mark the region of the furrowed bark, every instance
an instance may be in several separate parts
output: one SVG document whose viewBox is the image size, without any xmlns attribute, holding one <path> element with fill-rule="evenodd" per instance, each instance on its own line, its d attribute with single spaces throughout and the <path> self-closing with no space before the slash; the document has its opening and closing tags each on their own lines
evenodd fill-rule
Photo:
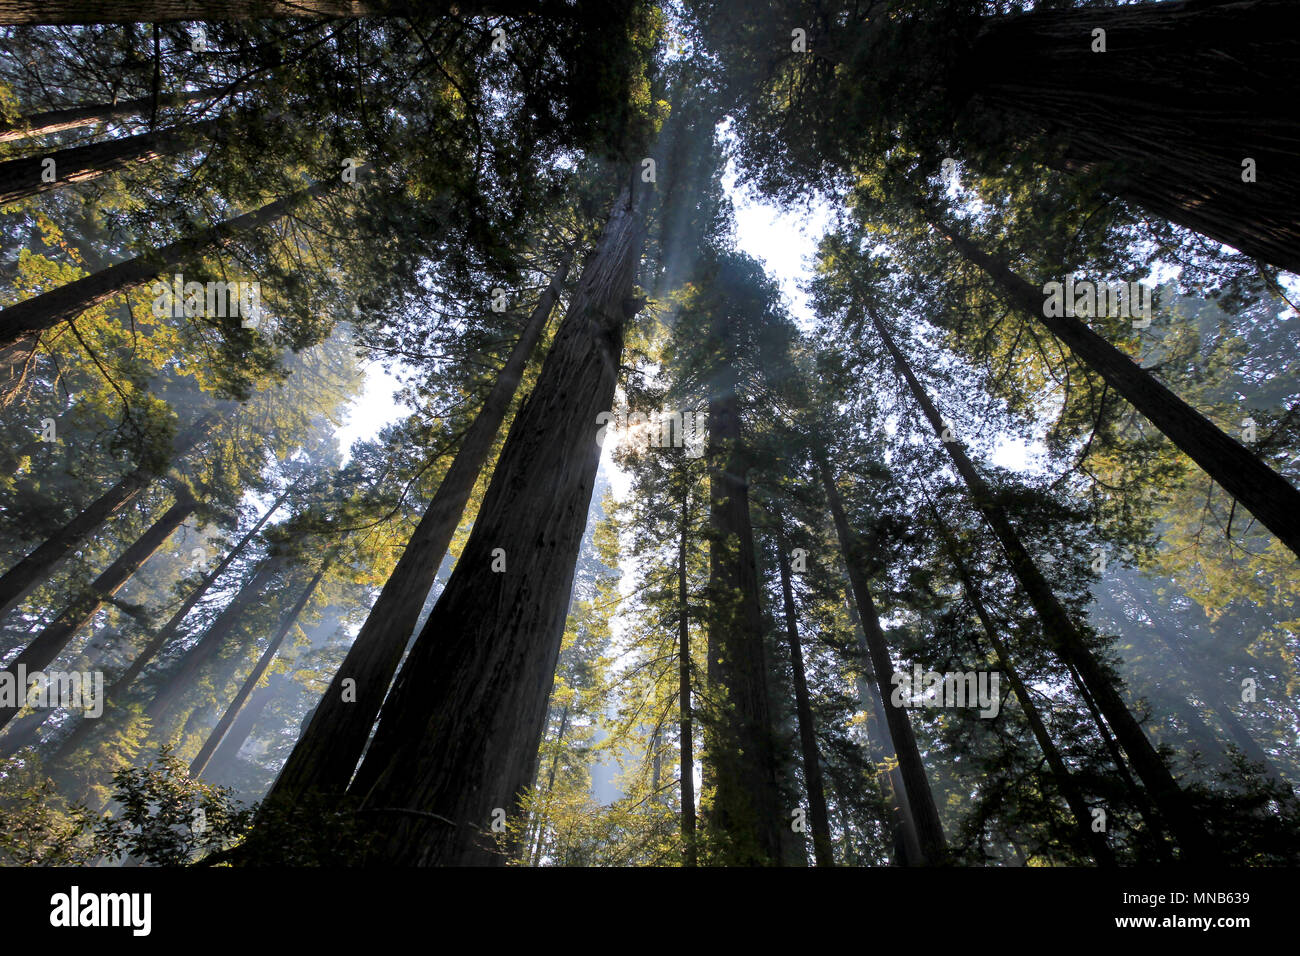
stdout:
<svg viewBox="0 0 1300 956">
<path fill-rule="evenodd" d="M 623 189 L 585 266 L 536 386 L 513 423 L 466 547 L 394 685 L 371 745 L 349 791 L 363 800 L 362 814 L 375 829 L 373 862 L 393 865 L 502 864 L 509 856 L 493 847 L 492 824 L 504 814 L 518 814 L 521 791 L 532 779 L 599 456 L 596 417 L 612 408 L 626 321 L 639 305 L 630 297 L 645 235 L 645 199 L 628 185 Z M 490 570 L 505 547 L 505 571 Z"/>
<path fill-rule="evenodd" d="M 297 799 L 307 791 L 341 794 L 350 782 L 447 550 L 520 383 L 526 365 L 539 340 L 567 277 L 572 253 L 565 252 L 475 420 L 466 433 L 452 463 L 366 621 L 266 799 Z"/>
<path fill-rule="evenodd" d="M 431 13 L 464 16 L 515 16 L 533 12 L 539 4 L 525 0 L 426 0 L 245 0 L 0 0 L 0 25 L 80 24 L 236 20 L 260 18 L 343 18 Z"/>
<path fill-rule="evenodd" d="M 145 97 L 116 103 L 104 103 L 44 111 L 20 117 L 12 123 L 0 125 L 0 143 L 42 136 L 119 120 L 151 111 L 155 104 L 153 97 Z M 186 105 L 208 99 L 215 99 L 228 92 L 228 88 L 209 88 L 160 96 L 157 102 L 158 107 L 167 108 Z"/>
</svg>

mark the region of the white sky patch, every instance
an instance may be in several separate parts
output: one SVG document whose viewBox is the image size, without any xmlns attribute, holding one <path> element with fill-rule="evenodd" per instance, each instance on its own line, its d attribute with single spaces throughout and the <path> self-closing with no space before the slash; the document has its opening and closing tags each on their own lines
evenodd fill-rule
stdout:
<svg viewBox="0 0 1300 956">
<path fill-rule="evenodd" d="M 412 413 L 413 409 L 398 401 L 395 396 L 401 385 L 397 378 L 388 373 L 379 362 L 370 362 L 366 369 L 362 392 L 354 401 L 343 424 L 336 433 L 345 462 L 351 458 L 351 446 L 355 441 L 373 438 L 384 427 Z"/>
</svg>

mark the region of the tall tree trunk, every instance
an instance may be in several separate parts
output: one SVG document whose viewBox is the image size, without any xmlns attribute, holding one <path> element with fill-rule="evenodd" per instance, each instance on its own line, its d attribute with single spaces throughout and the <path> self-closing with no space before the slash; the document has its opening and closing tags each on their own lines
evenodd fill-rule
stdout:
<svg viewBox="0 0 1300 956">
<path fill-rule="evenodd" d="M 1000 668 L 1010 682 L 1034 737 L 1045 757 L 1054 779 L 1074 818 L 1078 848 L 1091 856 L 1099 866 L 1115 866 L 1116 860 L 1104 837 L 1092 829 L 1092 816 L 1075 779 L 1066 766 L 1046 727 L 1037 707 L 1017 670 L 1012 664 L 1006 646 L 985 606 L 980 591 L 971 576 L 955 540 L 932 503 L 930 509 L 937 529 L 965 591 L 994 650 Z"/>
<path fill-rule="evenodd" d="M 1045 295 L 1007 267 L 1006 263 L 987 254 L 936 216 L 928 219 L 961 254 L 988 274 L 1009 301 L 1041 324 L 1070 349 L 1078 359 L 1095 372 L 1296 554 L 1300 556 L 1300 490 L 1142 369 L 1132 359 L 1073 316 L 1045 316 Z"/>
<path fill-rule="evenodd" d="M 276 631 L 269 641 L 264 651 L 190 765 L 189 774 L 193 779 L 203 774 L 226 733 L 231 727 L 245 703 L 279 652 L 280 647 L 315 592 L 331 562 L 327 559 L 304 587 L 295 603 L 282 617 Z"/>
<path fill-rule="evenodd" d="M 874 766 L 879 787 L 889 815 L 882 823 L 891 834 L 893 846 L 893 864 L 899 866 L 923 866 L 924 861 L 914 817 L 907 802 L 907 795 L 896 752 L 890 737 L 883 704 L 876 686 L 864 629 L 851 596 L 846 596 L 845 601 L 862 660 L 862 670 L 855 675 L 860 706 L 866 718 L 866 746 Z"/>
<path fill-rule="evenodd" d="M 890 678 L 895 671 L 873 599 L 856 553 L 856 548 L 839 493 L 826 458 L 821 456 L 819 462 L 821 478 L 826 493 L 844 562 L 848 571 L 851 589 L 865 636 L 868 657 L 898 760 L 908 804 L 915 825 L 923 863 L 933 865 L 941 862 L 948 856 L 942 826 L 909 718 L 903 708 L 890 705 Z"/>
<path fill-rule="evenodd" d="M 165 156 L 197 147 L 199 137 L 215 128 L 217 120 L 205 120 L 179 128 L 145 132 L 0 162 L 0 206 L 66 186 L 92 181 L 108 174 L 155 161 Z"/>
<path fill-rule="evenodd" d="M 1293 159 L 1300 150 L 1300 83 L 1295 67 L 1300 51 L 1294 27 L 1295 5 L 1291 0 L 1181 0 L 1105 8 L 1059 9 L 988 19 L 971 36 L 968 56 L 957 58 L 952 87 L 969 108 L 964 124 L 978 139 L 985 130 L 1004 138 L 1021 132 L 1047 141 L 1047 162 L 1065 170 L 1099 172 L 1103 189 L 1167 219 L 1292 272 L 1300 272 L 1300 179 Z M 1093 53 L 1093 29 L 1105 28 L 1106 51 Z M 1243 182 L 1243 160 L 1255 159 L 1257 181 Z"/>
<path fill-rule="evenodd" d="M 273 675 L 267 684 L 257 689 L 243 707 L 209 760 L 207 770 L 210 780 L 228 778 L 230 770 L 234 767 L 240 750 L 251 734 L 258 720 L 272 700 L 284 691 L 292 681 L 285 673 Z"/>
<path fill-rule="evenodd" d="M 709 399 L 707 456 L 710 484 L 710 558 L 708 639 L 710 680 L 716 698 L 709 717 L 710 738 L 708 755 L 713 771 L 713 800 L 707 815 L 707 827 L 719 835 L 719 861 L 732 865 L 781 865 L 783 832 L 791 820 L 782 810 L 775 742 L 773 737 L 759 580 L 749 504 L 748 473 L 736 387 L 730 324 L 722 315 L 713 333 L 723 359 Z"/>
<path fill-rule="evenodd" d="M 322 195 L 336 187 L 337 180 L 325 180 L 241 215 L 147 253 L 106 268 L 25 300 L 0 311 L 0 350 L 7 350 L 65 321 L 71 321 L 87 310 L 126 290 L 139 286 L 195 256 L 222 248 L 234 238 L 275 221 L 303 202 Z"/>
<path fill-rule="evenodd" d="M 156 727 L 160 719 L 175 710 L 184 694 L 191 688 L 200 669 L 213 659 L 222 648 L 227 638 L 241 622 L 247 611 L 261 596 L 265 585 L 287 561 L 286 555 L 274 554 L 264 559 L 250 578 L 231 601 L 220 613 L 200 639 L 180 660 L 146 707 L 146 714 Z"/>
<path fill-rule="evenodd" d="M 834 866 L 829 820 L 815 728 L 806 679 L 786 542 L 783 529 L 778 518 L 777 535 L 778 565 L 781 583 L 785 621 L 794 683 L 804 775 L 809 801 L 809 814 L 813 839 L 814 857 L 817 866 Z"/>
<path fill-rule="evenodd" d="M 186 493 L 158 519 L 45 628 L 18 656 L 6 670 L 15 675 L 19 667 L 25 667 L 28 673 L 39 671 L 52 663 L 80 629 L 91 621 L 96 613 L 196 510 L 198 504 Z M 4 727 L 21 708 L 17 707 L 0 707 L 0 727 Z"/>
<path fill-rule="evenodd" d="M 252 539 L 287 498 L 289 492 L 287 488 L 213 570 L 204 576 L 197 587 L 191 592 L 164 626 L 147 642 L 128 667 L 104 692 L 106 710 L 114 706 L 122 694 L 131 687 L 138 676 L 159 651 L 173 639 L 184 619 L 206 594 L 217 579 L 244 550 Z M 53 759 L 57 763 L 76 750 L 96 731 L 98 722 L 83 718 L 61 744 Z"/>
<path fill-rule="evenodd" d="M 679 769 L 681 801 L 681 831 L 683 847 L 683 866 L 694 867 L 698 862 L 698 850 L 696 840 L 696 815 L 694 782 L 693 717 L 691 698 L 691 653 L 690 646 L 687 548 L 690 519 L 690 488 L 688 476 L 683 476 L 682 510 L 678 546 L 678 597 L 679 611 L 678 634 L 678 677 L 680 750 Z"/>
<path fill-rule="evenodd" d="M 201 21 L 236 20 L 259 18 L 342 18 L 423 13 L 469 16 L 516 16 L 536 11 L 538 4 L 527 0 L 0 0 L 0 25 L 141 23 L 196 20 Z"/>
<path fill-rule="evenodd" d="M 1110 726 L 1189 860 L 1217 860 L 1220 854 L 1195 811 L 1114 686 L 1116 679 L 1102 666 L 1024 546 L 1005 513 L 957 440 L 944 437 L 944 422 L 886 328 L 872 309 L 868 309 L 871 321 L 895 365 L 970 492 L 973 499 L 998 538 L 1014 572 L 1039 617 L 1045 634 L 1059 657 L 1075 669 Z"/>
<path fill-rule="evenodd" d="M 1147 632 L 1169 650 L 1188 676 L 1194 690 L 1211 708 L 1224 726 L 1233 742 L 1250 761 L 1263 765 L 1263 775 L 1292 791 L 1292 785 L 1280 772 L 1267 754 L 1223 700 L 1221 695 L 1217 694 L 1199 678 L 1200 673 L 1175 635 L 1154 626 Z"/>
<path fill-rule="evenodd" d="M 505 814 L 517 813 L 521 791 L 533 777 L 579 551 L 599 458 L 597 416 L 612 407 L 622 351 L 624 323 L 641 306 L 631 296 L 645 235 L 645 193 L 633 191 L 630 174 L 580 278 L 534 390 L 514 420 L 465 549 L 398 676 L 350 792 L 361 797 L 376 838 L 373 859 L 390 865 L 499 864 L 507 859 L 493 848 L 490 827 Z"/>
<path fill-rule="evenodd" d="M 296 800 L 308 791 L 338 794 L 344 792 L 356 768 L 430 590 L 522 378 L 525 367 L 542 334 L 568 274 L 572 253 L 565 252 L 478 414 L 458 448 L 456 456 L 352 646 L 266 798 Z"/>
<path fill-rule="evenodd" d="M 138 467 L 107 490 L 54 534 L 0 577 L 0 619 L 12 611 L 37 587 L 47 580 L 56 567 L 75 549 L 81 545 L 110 518 L 123 510 L 156 478 L 157 472 L 145 467 Z M 174 442 L 171 461 L 181 458 L 207 437 L 217 418 L 209 414 L 181 433 Z"/>
<path fill-rule="evenodd" d="M 174 93 L 162 96 L 155 101 L 152 96 L 115 103 L 104 103 L 45 111 L 20 117 L 12 123 L 0 125 L 0 143 L 16 141 L 119 120 L 151 111 L 155 105 L 161 108 L 175 107 L 219 97 L 230 91 L 228 87 Z"/>
</svg>

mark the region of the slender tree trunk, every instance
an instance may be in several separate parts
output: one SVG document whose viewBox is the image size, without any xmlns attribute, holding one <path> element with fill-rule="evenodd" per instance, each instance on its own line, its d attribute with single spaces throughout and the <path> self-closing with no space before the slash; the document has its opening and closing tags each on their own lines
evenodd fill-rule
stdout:
<svg viewBox="0 0 1300 956">
<path fill-rule="evenodd" d="M 824 783 L 817 744 L 815 727 L 808 691 L 791 578 L 791 572 L 783 528 L 778 523 L 777 532 L 778 565 L 781 582 L 785 620 L 794 684 L 805 779 L 809 801 L 809 814 L 813 838 L 814 856 L 817 866 L 834 866 L 834 861 Z"/>
<path fill-rule="evenodd" d="M 231 770 L 235 766 L 239 751 L 250 736 L 258 720 L 272 700 L 285 690 L 291 680 L 284 674 L 277 674 L 265 685 L 256 690 L 242 709 L 210 759 L 207 769 L 210 780 L 228 778 Z"/>
<path fill-rule="evenodd" d="M 690 647 L 687 549 L 690 511 L 689 477 L 683 476 L 682 510 L 678 547 L 678 593 L 679 613 L 678 636 L 679 720 L 680 752 L 679 768 L 681 803 L 681 831 L 683 846 L 683 866 L 693 867 L 698 865 L 698 848 L 696 842 L 696 815 L 694 782 L 693 717 L 691 698 L 691 654 Z"/>
<path fill-rule="evenodd" d="M 258 521 L 240 540 L 214 569 L 204 576 L 198 586 L 194 589 L 168 621 L 144 646 L 129 666 L 104 692 L 106 711 L 115 706 L 121 695 L 132 686 L 137 677 L 161 649 L 168 644 L 178 631 L 184 619 L 206 594 L 216 580 L 245 549 L 251 540 L 286 499 L 289 492 L 287 488 Z M 53 762 L 59 762 L 78 749 L 96 730 L 100 722 L 83 718 L 63 742 L 54 756 Z"/>
<path fill-rule="evenodd" d="M 871 320 L 897 368 L 985 518 L 997 536 L 1013 570 L 1040 619 L 1045 633 L 1058 655 L 1077 672 L 1116 736 L 1189 859 L 1218 860 L 1219 852 L 1187 798 L 1115 688 L 1115 678 L 1101 665 L 1031 557 L 1002 509 L 956 439 L 944 440 L 944 422 L 876 313 L 869 309 Z"/>
<path fill-rule="evenodd" d="M 730 865 L 781 865 L 783 830 L 790 822 L 782 812 L 775 742 L 773 738 L 762 608 L 759 599 L 759 581 L 749 505 L 749 486 L 733 364 L 725 358 L 734 354 L 729 328 L 714 328 L 714 338 L 721 343 L 722 367 L 709 402 L 707 458 L 710 472 L 710 560 L 708 637 L 710 650 L 711 685 L 723 691 L 710 718 L 712 741 L 708 749 L 715 784 L 707 825 L 721 836 L 719 859 Z"/>
<path fill-rule="evenodd" d="M 846 595 L 845 603 L 854 631 L 862 661 L 862 670 L 855 675 L 860 705 L 867 718 L 866 725 L 867 749 L 875 768 L 878 784 L 890 815 L 881 822 L 891 834 L 894 851 L 894 866 L 923 866 L 924 861 L 914 817 L 907 802 L 907 793 L 886 720 L 883 702 L 878 693 L 864 629 L 851 596 Z"/>
<path fill-rule="evenodd" d="M 932 504 L 931 514 L 964 589 L 994 650 L 1000 668 L 1010 682 L 1033 734 L 1046 759 L 1054 779 L 1074 818 L 1078 848 L 1091 856 L 1099 866 L 1115 866 L 1116 860 L 1104 837 L 1092 829 L 1092 816 L 1083 795 L 1050 736 L 1038 709 L 1018 672 L 1011 662 L 1006 646 L 984 604 L 980 591 L 969 572 L 955 540 Z"/>
<path fill-rule="evenodd" d="M 157 472 L 140 466 L 120 480 L 38 547 L 0 577 L 0 619 L 12 611 L 36 588 L 47 580 L 56 567 L 75 549 L 81 545 L 110 518 L 122 511 L 156 478 Z M 184 456 L 205 438 L 216 420 L 214 416 L 205 416 L 176 438 L 171 457 L 173 461 Z"/>
<path fill-rule="evenodd" d="M 332 190 L 338 184 L 333 180 L 326 180 L 241 215 L 137 257 L 121 262 L 8 307 L 0 312 L 0 351 L 32 338 L 64 321 L 71 321 L 87 310 L 119 293 L 143 284 L 194 256 L 222 248 L 232 239 L 275 221 L 303 202 Z"/>
<path fill-rule="evenodd" d="M 537 5 L 526 0 L 363 0 L 0 0 L 0 26 L 8 25 L 130 23 L 237 20 L 260 18 L 343 18 L 424 13 L 469 16 L 516 16 L 535 11 Z"/>
<path fill-rule="evenodd" d="M 491 826 L 504 813 L 518 813 L 520 791 L 533 777 L 580 545 L 599 458 L 598 415 L 611 409 L 622 351 L 624 323 L 640 307 L 631 294 L 645 235 L 645 195 L 628 184 L 618 198 L 583 272 L 534 390 L 514 420 L 465 549 L 397 679 L 350 791 L 361 797 L 376 836 L 373 860 L 391 865 L 498 864 L 506 860 L 492 845 Z"/>
<path fill-rule="evenodd" d="M 245 703 L 279 652 L 280 647 L 315 592 L 331 563 L 327 559 L 303 589 L 292 607 L 283 616 L 278 627 L 255 666 L 247 676 L 233 699 L 190 765 L 189 774 L 193 779 L 203 774 L 222 740 L 231 727 Z"/>
<path fill-rule="evenodd" d="M 1200 672 L 1175 637 L 1153 626 L 1149 631 L 1150 635 L 1167 648 L 1179 663 L 1191 681 L 1192 686 L 1210 707 L 1223 724 L 1233 742 L 1250 761 L 1263 765 L 1263 775 L 1292 791 L 1292 785 L 1280 772 L 1266 753 L 1223 700 L 1211 690 L 1206 690 L 1199 676 Z"/>
<path fill-rule="evenodd" d="M 1300 556 L 1300 490 L 1173 393 L 1131 359 L 1073 316 L 1045 316 L 1045 295 L 1009 269 L 1005 263 L 987 254 L 935 216 L 929 220 L 961 254 L 988 274 L 1009 301 L 1038 322 L 1072 350 L 1075 356 L 1103 379 L 1296 554 Z"/>
<path fill-rule="evenodd" d="M 1292 0 L 1181 0 L 1114 7 L 1046 10 L 986 20 L 971 36 L 968 56 L 959 58 L 952 88 L 970 109 L 962 124 L 978 139 L 996 130 L 1001 145 L 1019 132 L 1047 141 L 1046 161 L 1065 170 L 1097 172 L 1103 189 L 1178 224 L 1292 272 L 1300 272 L 1300 178 L 1293 159 L 1300 150 L 1300 81 L 1294 65 L 1300 57 Z M 1093 29 L 1104 28 L 1106 52 L 1093 52 Z M 1257 181 L 1243 181 L 1243 160 L 1255 160 Z"/>
<path fill-rule="evenodd" d="M 526 365 L 543 332 L 566 279 L 572 254 L 565 252 L 475 420 L 465 435 L 453 462 L 353 644 L 267 797 L 295 801 L 308 791 L 339 794 L 345 790 L 355 770 L 444 557 L 520 383 Z"/>
<path fill-rule="evenodd" d="M 196 147 L 199 137 L 216 128 L 217 120 L 205 120 L 179 128 L 146 132 L 0 162 L 0 206 L 66 186 L 92 181 L 105 175 L 152 162 L 165 156 Z"/>
<path fill-rule="evenodd" d="M 103 103 L 85 106 L 61 108 L 20 117 L 12 124 L 0 124 L 0 143 L 16 141 L 119 120 L 151 111 L 156 104 L 152 96 L 116 103 Z M 160 96 L 156 105 L 161 108 L 175 107 L 219 97 L 229 92 L 229 88 L 210 88 Z"/>
<path fill-rule="evenodd" d="M 91 584 L 88 589 L 69 605 L 20 653 L 6 670 L 16 675 L 19 667 L 25 667 L 29 674 L 41 670 L 53 662 L 80 629 L 91 621 L 96 613 L 196 510 L 197 504 L 186 494 L 156 521 L 102 573 Z M 5 726 L 21 708 L 17 707 L 0 707 L 0 727 Z"/>
<path fill-rule="evenodd" d="M 948 856 L 942 826 L 910 721 L 903 708 L 889 705 L 889 680 L 895 671 L 868 585 L 855 554 L 856 550 L 840 496 L 827 461 L 823 456 L 819 462 L 820 472 L 862 627 L 876 687 L 884 706 L 886 720 L 898 759 L 907 799 L 919 840 L 923 863 L 933 865 L 941 862 Z"/>
<path fill-rule="evenodd" d="M 182 657 L 146 708 L 146 714 L 156 727 L 161 718 L 175 710 L 184 694 L 192 687 L 199 670 L 216 656 L 233 630 L 240 624 L 249 608 L 261 597 L 265 585 L 288 559 L 284 556 L 276 554 L 265 558 L 251 577 L 218 616 L 196 644 Z"/>
</svg>

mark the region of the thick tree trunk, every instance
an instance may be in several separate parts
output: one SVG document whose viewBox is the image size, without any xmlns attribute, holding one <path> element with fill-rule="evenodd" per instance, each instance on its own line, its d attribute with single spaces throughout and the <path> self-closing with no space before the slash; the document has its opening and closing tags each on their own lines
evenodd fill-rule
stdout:
<svg viewBox="0 0 1300 956">
<path fill-rule="evenodd" d="M 645 194 L 623 189 L 587 262 L 534 390 L 513 423 L 465 549 L 397 679 L 382 713 L 374 739 L 349 791 L 361 797 L 376 838 L 373 861 L 392 865 L 501 864 L 507 858 L 492 846 L 491 826 L 505 814 L 517 814 L 520 792 L 532 780 L 599 456 L 597 416 L 612 407 L 622 351 L 624 323 L 638 307 L 631 295 L 645 235 Z"/>
<path fill-rule="evenodd" d="M 1300 491 L 1154 378 L 1151 374 L 1073 316 L 1045 316 L 1044 294 L 936 217 L 929 220 L 963 256 L 987 273 L 1009 301 L 1045 327 L 1147 419 L 1296 554 L 1300 556 Z"/>
<path fill-rule="evenodd" d="M 884 706 L 886 721 L 899 763 L 908 805 L 915 825 L 924 864 L 935 865 L 948 856 L 942 826 L 929 784 L 925 769 L 908 716 L 903 708 L 889 705 L 891 675 L 895 672 L 875 605 L 855 553 L 856 549 L 840 496 L 827 461 L 823 456 L 819 462 L 820 472 L 854 599 L 865 636 L 868 655 L 877 691 Z"/>
<path fill-rule="evenodd" d="M 528 361 L 538 343 L 567 277 L 572 255 L 566 251 L 473 423 L 469 428 L 422 519 L 310 721 L 266 798 L 296 800 L 308 791 L 342 794 L 352 777 L 450 543 L 517 390 Z"/>
<path fill-rule="evenodd" d="M 165 156 L 196 147 L 199 138 L 216 127 L 217 120 L 205 120 L 181 128 L 141 133 L 0 162 L 0 206 L 66 186 L 92 181 L 105 175 L 152 162 Z"/>
<path fill-rule="evenodd" d="M 47 580 L 56 567 L 75 549 L 81 545 L 110 518 L 122 511 L 155 479 L 157 473 L 142 467 L 134 470 L 116 483 L 54 534 L 0 577 L 0 619 L 12 611 L 37 587 Z M 205 416 L 178 436 L 173 445 L 172 461 L 183 457 L 206 437 L 216 421 L 215 416 Z"/>
<path fill-rule="evenodd" d="M 688 569 L 689 481 L 684 476 L 683 484 L 681 524 L 679 529 L 677 581 L 679 610 L 678 637 L 678 676 L 680 749 L 679 768 L 681 803 L 681 831 L 683 847 L 683 866 L 694 867 L 698 862 L 698 849 L 696 841 L 696 815 L 694 782 L 693 717 L 691 698 L 691 659 L 689 625 Z"/>
<path fill-rule="evenodd" d="M 1099 866 L 1115 866 L 1116 860 L 1103 835 L 1092 830 L 1092 815 L 1074 778 L 1065 764 L 1026 686 L 1011 661 L 1006 646 L 984 604 L 979 588 L 972 579 L 955 540 L 938 513 L 931 504 L 931 514 L 964 589 L 994 650 L 1000 668 L 1010 682 L 1035 739 L 1043 753 L 1058 788 L 1073 815 L 1078 848 L 1091 856 Z"/>
<path fill-rule="evenodd" d="M 1095 9 L 1045 10 L 984 21 L 951 83 L 958 96 L 971 96 L 963 124 L 978 139 L 986 131 L 1005 138 L 1019 132 L 1045 140 L 1050 163 L 1066 170 L 1101 171 L 1103 188 L 1160 216 L 1292 272 L 1300 272 L 1300 177 L 1293 158 L 1300 152 L 1300 76 L 1294 67 L 1300 56 L 1293 0 L 1181 0 Z M 1105 29 L 1106 52 L 1092 52 L 1094 28 Z M 1255 159 L 1257 182 L 1243 182 L 1243 160 Z"/>
<path fill-rule="evenodd" d="M 984 516 L 998 538 L 1014 572 L 1039 617 L 1048 640 L 1062 660 L 1074 668 L 1114 732 L 1189 860 L 1217 860 L 1220 854 L 1191 805 L 1114 686 L 1115 678 L 1101 665 L 1024 546 L 1005 513 L 957 440 L 944 439 L 944 421 L 874 310 L 868 309 L 871 321 L 901 375 Z"/>
<path fill-rule="evenodd" d="M 777 535 L 778 565 L 781 583 L 785 621 L 794 683 L 804 775 L 809 801 L 809 815 L 813 839 L 814 855 L 817 866 L 834 866 L 834 861 L 824 783 L 806 678 L 789 562 L 783 530 L 778 523 Z"/>
<path fill-rule="evenodd" d="M 710 679 L 715 699 L 709 718 L 711 737 L 707 753 L 713 770 L 713 799 L 707 814 L 707 826 L 718 835 L 718 861 L 730 865 L 781 865 L 783 830 L 790 825 L 790 817 L 782 812 L 775 742 L 773 738 L 763 620 L 742 432 L 728 329 L 715 327 L 714 338 L 720 345 L 723 365 L 709 401 L 707 459 L 709 464 L 711 525 L 708 634 Z"/>
<path fill-rule="evenodd" d="M 152 96 L 116 103 L 105 103 L 45 111 L 21 117 L 10 124 L 0 124 L 0 143 L 22 140 L 115 121 L 151 111 L 156 104 Z M 229 92 L 229 88 L 209 88 L 159 96 L 156 105 L 160 108 L 170 108 L 219 97 Z"/>
<path fill-rule="evenodd" d="M 190 765 L 189 774 L 193 779 L 203 774 L 221 742 L 238 716 L 241 709 L 277 655 L 282 644 L 313 595 L 331 563 L 327 560 L 303 589 L 294 604 L 284 615 L 260 658 L 242 683 L 238 691 Z"/>
<path fill-rule="evenodd" d="M 21 665 L 30 673 L 40 671 L 54 661 L 81 628 L 88 624 L 107 599 L 111 598 L 195 511 L 198 505 L 186 494 L 156 521 L 103 572 L 37 636 L 9 666 L 8 671 L 15 674 Z M 0 727 L 5 726 L 21 708 L 17 707 L 0 707 Z"/>
<path fill-rule="evenodd" d="M 304 201 L 322 195 L 338 184 L 329 179 L 270 203 L 258 209 L 202 230 L 194 236 L 178 240 L 151 252 L 114 265 L 28 299 L 0 311 L 0 350 L 25 342 L 62 322 L 74 319 L 85 311 L 121 292 L 141 285 L 194 256 L 221 248 L 232 239 L 275 221 Z"/>
<path fill-rule="evenodd" d="M 196 20 L 209 21 L 261 18 L 341 18 L 429 13 L 464 16 L 515 16 L 532 12 L 539 4 L 525 0 L 361 0 L 0 0 L 0 25 L 139 23 Z"/>
</svg>

